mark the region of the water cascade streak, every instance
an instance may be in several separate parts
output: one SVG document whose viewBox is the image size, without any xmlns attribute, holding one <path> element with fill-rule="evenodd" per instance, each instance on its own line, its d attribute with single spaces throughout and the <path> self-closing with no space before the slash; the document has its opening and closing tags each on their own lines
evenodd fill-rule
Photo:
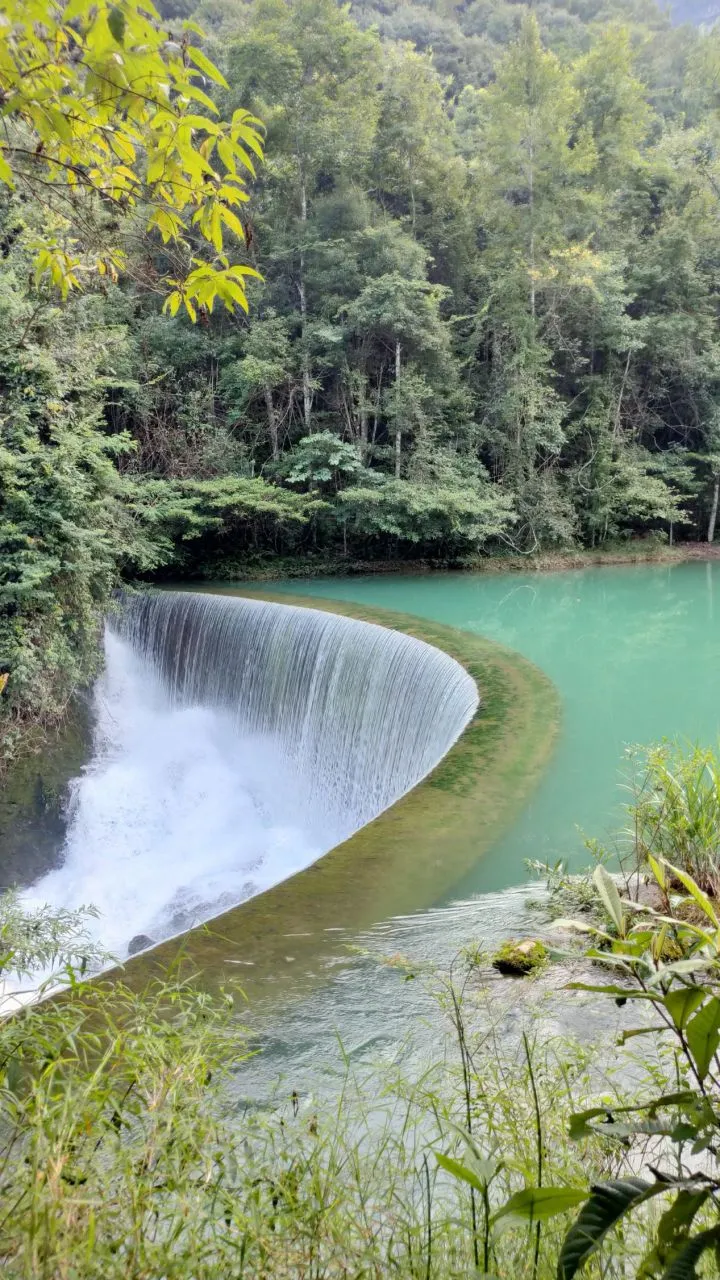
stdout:
<svg viewBox="0 0 720 1280">
<path fill-rule="evenodd" d="M 408 791 L 438 763 L 476 711 L 479 696 L 474 681 L 453 658 L 420 640 L 379 626 L 320 611 L 250 599 L 206 594 L 161 592 L 130 597 L 114 626 L 158 673 L 175 704 L 210 706 L 232 716 L 236 732 L 268 741 L 302 785 L 309 812 L 320 815 L 333 843 L 350 835 Z"/>
<path fill-rule="evenodd" d="M 473 714 L 479 700 L 474 682 L 454 659 L 422 642 L 383 628 L 320 611 L 229 596 L 160 592 L 128 596 L 107 626 L 105 670 L 95 690 L 95 750 L 89 766 L 75 782 L 66 843 L 61 863 L 25 892 L 26 904 L 71 908 L 92 903 L 100 913 L 92 932 L 115 957 L 184 931 L 301 870 L 383 810 L 415 784 L 440 760 Z"/>
</svg>

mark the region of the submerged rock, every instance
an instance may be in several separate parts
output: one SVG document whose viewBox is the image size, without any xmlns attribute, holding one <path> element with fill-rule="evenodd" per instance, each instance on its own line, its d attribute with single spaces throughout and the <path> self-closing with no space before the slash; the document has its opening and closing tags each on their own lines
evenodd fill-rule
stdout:
<svg viewBox="0 0 720 1280">
<path fill-rule="evenodd" d="M 147 935 L 143 934 L 138 934 L 131 939 L 128 945 L 128 958 L 150 947 L 155 945 L 155 940 Z"/>
<path fill-rule="evenodd" d="M 547 949 L 544 943 L 538 939 L 528 939 L 521 941 L 510 939 L 503 943 L 492 959 L 492 966 L 502 974 L 513 976 L 524 976 L 540 967 L 546 961 L 548 954 Z"/>
</svg>

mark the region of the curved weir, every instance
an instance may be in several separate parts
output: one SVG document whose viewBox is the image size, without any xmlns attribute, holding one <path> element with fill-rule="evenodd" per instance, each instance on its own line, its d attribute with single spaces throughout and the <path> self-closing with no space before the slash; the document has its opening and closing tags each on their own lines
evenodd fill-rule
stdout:
<svg viewBox="0 0 720 1280">
<path fill-rule="evenodd" d="M 270 749 L 294 783 L 304 813 L 326 837 L 326 848 L 353 833 L 413 787 L 439 762 L 473 716 L 479 701 L 476 683 L 454 658 L 422 641 L 377 625 L 321 611 L 249 598 L 166 592 L 130 597 L 114 627 L 159 675 L 174 705 L 212 707 L 231 719 L 235 731 Z"/>
<path fill-rule="evenodd" d="M 92 932 L 118 958 L 181 933 L 294 876 L 388 808 L 434 768 L 472 719 L 479 702 L 476 683 L 460 663 L 431 644 L 384 627 L 323 611 L 253 599 L 186 592 L 158 592 L 126 597 L 107 627 L 105 673 L 97 685 L 95 751 L 90 765 L 76 782 L 63 861 L 28 891 L 30 903 L 72 908 L 91 902 L 101 912 Z"/>
</svg>

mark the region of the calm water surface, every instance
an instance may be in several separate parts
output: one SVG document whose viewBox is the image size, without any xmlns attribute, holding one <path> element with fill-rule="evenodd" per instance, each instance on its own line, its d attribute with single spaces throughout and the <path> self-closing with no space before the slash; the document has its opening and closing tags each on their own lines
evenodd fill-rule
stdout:
<svg viewBox="0 0 720 1280">
<path fill-rule="evenodd" d="M 561 692 L 564 720 L 555 754 L 534 796 L 505 837 L 448 896 L 453 898 L 505 888 L 526 878 L 525 859 L 551 860 L 561 857 L 578 867 L 587 859 L 581 832 L 602 838 L 621 822 L 623 756 L 626 746 L 678 735 L 714 744 L 720 732 L 720 562 L 664 566 L 632 565 L 547 574 L 384 576 L 274 583 L 283 592 L 377 605 L 433 619 L 492 637 L 526 655 L 547 673 Z"/>
</svg>

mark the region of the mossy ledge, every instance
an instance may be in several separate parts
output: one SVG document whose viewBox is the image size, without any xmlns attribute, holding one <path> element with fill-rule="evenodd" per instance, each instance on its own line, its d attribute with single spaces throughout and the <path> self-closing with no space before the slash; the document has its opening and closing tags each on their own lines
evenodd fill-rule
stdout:
<svg viewBox="0 0 720 1280">
<path fill-rule="evenodd" d="M 354 934 L 383 919 L 429 906 L 463 876 L 509 823 L 536 784 L 549 757 L 561 717 L 558 696 L 550 680 L 524 657 L 480 636 L 403 614 L 336 601 L 292 597 L 292 604 L 333 612 L 402 631 L 443 649 L 463 665 L 474 678 L 482 695 L 479 710 L 459 739 L 427 778 L 382 814 L 309 867 L 199 927 L 128 961 L 120 972 L 134 988 L 176 963 L 180 957 L 210 985 L 233 978 L 251 997 L 269 988 L 302 986 Z M 227 589 L 217 585 L 212 591 L 288 603 L 287 596 Z"/>
</svg>

